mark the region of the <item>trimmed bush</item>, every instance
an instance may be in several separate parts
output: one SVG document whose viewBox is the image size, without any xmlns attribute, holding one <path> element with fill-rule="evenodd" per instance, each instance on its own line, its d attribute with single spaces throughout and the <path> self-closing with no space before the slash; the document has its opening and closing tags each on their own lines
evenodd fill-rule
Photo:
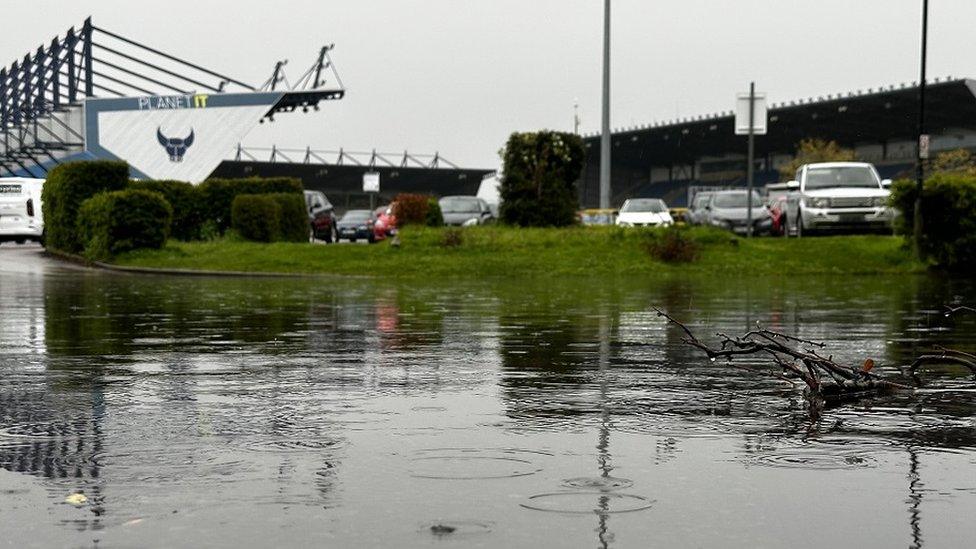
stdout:
<svg viewBox="0 0 976 549">
<path fill-rule="evenodd" d="M 500 216 L 505 223 L 521 226 L 567 226 L 575 223 L 578 206 L 578 195 L 576 183 L 580 176 L 584 162 L 585 152 L 582 139 L 575 134 L 547 131 L 535 133 L 514 133 L 510 138 L 503 153 L 504 173 L 500 189 L 502 202 Z"/>
<path fill-rule="evenodd" d="M 920 249 L 924 258 L 934 261 L 937 265 L 953 270 L 959 270 L 976 267 L 976 176 L 960 173 L 942 173 L 931 176 L 924 184 L 922 198 L 923 234 L 920 240 Z M 899 180 L 892 186 L 891 204 L 902 212 L 896 224 L 896 231 L 906 236 L 909 241 L 913 239 L 913 223 L 917 193 L 915 181 Z"/>
<path fill-rule="evenodd" d="M 143 248 L 161 248 L 167 239 L 172 220 L 172 209 L 162 194 L 145 190 L 129 189 L 98 194 L 84 202 L 79 209 L 77 220 L 77 234 L 82 244 L 85 257 L 91 260 L 104 260 L 123 252 Z"/>
<path fill-rule="evenodd" d="M 185 241 L 200 240 L 202 236 L 202 228 L 205 206 L 203 195 L 197 187 L 189 183 L 177 181 L 163 181 L 150 180 L 131 182 L 130 188 L 159 192 L 171 204 L 173 211 L 173 216 L 170 236 L 178 240 Z"/>
<path fill-rule="evenodd" d="M 232 226 L 232 206 L 236 196 L 244 194 L 295 193 L 302 194 L 304 189 L 300 180 L 293 178 L 250 178 L 248 179 L 210 179 L 200 185 L 199 189 L 203 196 L 203 202 L 205 206 L 204 219 L 214 222 L 218 230 L 222 233 Z"/>
<path fill-rule="evenodd" d="M 425 224 L 429 227 L 441 227 L 445 224 L 442 211 L 440 207 L 438 199 L 431 197 L 428 200 L 428 209 L 425 218 Z"/>
<path fill-rule="evenodd" d="M 87 161 L 62 164 L 52 169 L 48 174 L 42 192 L 43 214 L 45 222 L 45 245 L 49 248 L 71 253 L 77 253 L 83 251 L 82 241 L 77 232 L 79 211 L 83 202 L 101 192 L 123 190 L 129 185 L 129 167 L 125 162 L 107 161 Z"/>
<path fill-rule="evenodd" d="M 280 225 L 281 209 L 276 199 L 271 194 L 242 194 L 234 198 L 231 210 L 232 227 L 245 239 L 260 242 L 272 242 L 278 239 L 280 235 Z"/>
<path fill-rule="evenodd" d="M 411 225 L 426 225 L 428 213 L 432 202 L 436 203 L 436 199 L 429 195 L 421 194 L 401 193 L 394 198 L 394 214 L 400 227 Z"/>
<path fill-rule="evenodd" d="M 275 200 L 279 208 L 279 240 L 290 242 L 308 242 L 310 237 L 310 226 L 308 212 L 303 195 L 292 193 L 275 193 L 267 195 Z"/>
</svg>

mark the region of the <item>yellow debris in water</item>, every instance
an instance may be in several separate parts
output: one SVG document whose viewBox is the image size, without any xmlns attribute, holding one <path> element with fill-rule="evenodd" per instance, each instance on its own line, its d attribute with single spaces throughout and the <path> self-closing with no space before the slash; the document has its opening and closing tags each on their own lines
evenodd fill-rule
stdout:
<svg viewBox="0 0 976 549">
<path fill-rule="evenodd" d="M 68 496 L 65 500 L 66 503 L 76 506 L 81 506 L 88 502 L 88 498 L 83 494 L 79 493 L 75 493 Z"/>
</svg>

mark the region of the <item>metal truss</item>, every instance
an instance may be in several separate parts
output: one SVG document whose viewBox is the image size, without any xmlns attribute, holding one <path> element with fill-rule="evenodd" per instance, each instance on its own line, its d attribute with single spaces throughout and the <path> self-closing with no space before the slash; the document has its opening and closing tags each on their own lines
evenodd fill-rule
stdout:
<svg viewBox="0 0 976 549">
<path fill-rule="evenodd" d="M 73 126 L 66 121 L 71 111 L 77 111 L 86 98 L 212 93 L 280 91 L 284 96 L 265 116 L 272 120 L 274 113 L 316 109 L 320 101 L 342 99 L 346 93 L 330 55 L 334 45 L 322 47 L 315 64 L 292 85 L 288 84 L 283 69 L 287 61 L 277 63 L 272 79 L 262 86 L 255 86 L 167 53 L 111 31 L 98 27 L 88 18 L 79 29 L 74 28 L 8 67 L 0 68 L 0 176 L 21 171 L 37 177 L 43 177 L 45 164 L 55 163 L 71 152 L 81 152 L 85 146 L 80 123 Z"/>
<path fill-rule="evenodd" d="M 310 147 L 303 149 L 290 149 L 273 146 L 269 148 L 255 147 L 245 147 L 239 144 L 234 159 L 236 161 L 252 161 L 257 162 L 336 165 L 353 165 L 373 168 L 378 167 L 437 169 L 460 169 L 459 166 L 441 157 L 439 153 L 429 154 L 412 154 L 406 151 L 402 153 L 382 153 L 375 150 L 368 152 L 348 151 L 344 149 L 335 150 L 315 150 Z"/>
</svg>

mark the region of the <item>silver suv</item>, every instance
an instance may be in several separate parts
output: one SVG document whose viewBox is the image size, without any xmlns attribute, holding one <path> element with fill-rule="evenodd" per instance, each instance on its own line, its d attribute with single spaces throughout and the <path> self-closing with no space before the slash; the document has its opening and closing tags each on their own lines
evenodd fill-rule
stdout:
<svg viewBox="0 0 976 549">
<path fill-rule="evenodd" d="M 790 192 L 787 200 L 785 225 L 788 235 L 801 236 L 815 232 L 835 230 L 864 231 L 891 231 L 894 210 L 888 206 L 891 180 L 881 180 L 874 166 L 868 163 L 836 162 L 803 165 L 797 172 L 797 179 L 788 183 Z"/>
</svg>

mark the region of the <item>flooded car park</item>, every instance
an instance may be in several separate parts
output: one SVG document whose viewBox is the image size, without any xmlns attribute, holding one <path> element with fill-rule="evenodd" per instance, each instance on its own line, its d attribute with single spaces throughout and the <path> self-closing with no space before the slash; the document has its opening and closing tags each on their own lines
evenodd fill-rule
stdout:
<svg viewBox="0 0 976 549">
<path fill-rule="evenodd" d="M 927 384 L 919 394 L 891 396 L 826 410 L 819 420 L 811 420 L 799 391 L 774 378 L 713 363 L 682 343 L 681 334 L 652 311 L 656 305 L 706 332 L 738 333 L 760 322 L 772 328 L 827 343 L 835 357 L 874 357 L 880 370 L 897 378 L 916 353 L 937 344 L 972 350 L 976 344 L 976 317 L 945 318 L 941 305 L 975 293 L 973 281 L 924 276 L 740 280 L 697 277 L 615 280 L 402 282 L 361 279 L 249 279 L 160 277 L 89 270 L 46 259 L 38 248 L 2 246 L 0 254 L 0 483 L 8 543 L 17 546 L 309 545 L 426 547 L 843 546 L 962 546 L 976 533 L 970 518 L 976 509 L 976 444 L 973 381 L 968 372 L 950 369 L 924 371 Z M 72 494 L 84 494 L 84 503 L 65 503 Z"/>
</svg>

